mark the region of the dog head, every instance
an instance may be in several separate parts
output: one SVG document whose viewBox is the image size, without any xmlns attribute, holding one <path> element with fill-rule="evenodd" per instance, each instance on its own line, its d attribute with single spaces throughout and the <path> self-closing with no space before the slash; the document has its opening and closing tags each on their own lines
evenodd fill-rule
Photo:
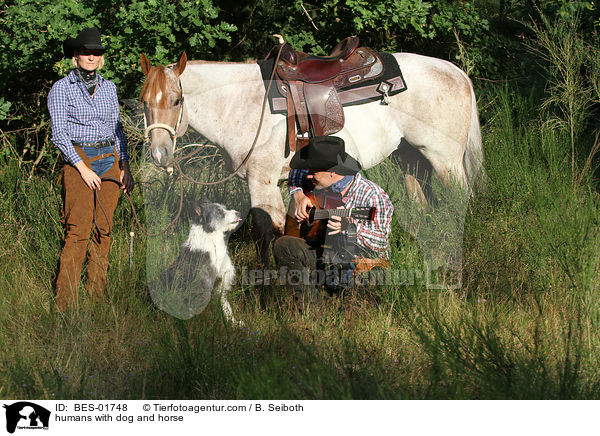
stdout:
<svg viewBox="0 0 600 436">
<path fill-rule="evenodd" d="M 195 224 L 201 226 L 206 233 L 209 233 L 217 231 L 225 233 L 235 230 L 242 221 L 240 213 L 234 210 L 227 209 L 221 204 L 204 201 L 194 206 L 194 210 L 195 214 L 193 215 Z"/>
</svg>

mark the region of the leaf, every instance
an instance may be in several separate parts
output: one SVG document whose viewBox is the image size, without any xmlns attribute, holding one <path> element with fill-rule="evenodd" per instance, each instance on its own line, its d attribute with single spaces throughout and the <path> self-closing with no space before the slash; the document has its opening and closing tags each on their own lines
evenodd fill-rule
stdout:
<svg viewBox="0 0 600 436">
<path fill-rule="evenodd" d="M 4 120 L 8 118 L 8 113 L 12 104 L 11 102 L 7 101 L 5 101 L 3 97 L 0 97 L 0 120 Z"/>
</svg>

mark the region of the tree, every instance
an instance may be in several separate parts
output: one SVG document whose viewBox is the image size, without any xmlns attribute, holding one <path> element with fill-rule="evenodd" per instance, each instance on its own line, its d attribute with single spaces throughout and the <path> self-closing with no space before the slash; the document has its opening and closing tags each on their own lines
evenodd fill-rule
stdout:
<svg viewBox="0 0 600 436">
<path fill-rule="evenodd" d="M 62 42 L 69 37 L 75 37 L 82 28 L 94 26 L 99 28 L 103 36 L 103 42 L 109 49 L 106 55 L 106 65 L 102 72 L 103 76 L 114 81 L 118 85 L 120 96 L 131 97 L 138 92 L 142 75 L 138 65 L 141 51 L 146 52 L 153 61 L 163 63 L 171 62 L 185 50 L 192 56 L 210 56 L 217 40 L 228 40 L 235 27 L 219 19 L 219 9 L 209 0 L 186 1 L 182 0 L 131 0 L 120 2 L 105 0 L 16 0 L 8 2 L 0 13 L 0 86 L 2 98 L 0 102 L 0 115 L 6 118 L 0 126 L 1 131 L 11 130 L 34 129 L 37 144 L 28 144 L 29 140 L 21 135 L 13 137 L 19 149 L 30 149 L 35 152 L 47 136 L 48 127 L 46 105 L 46 96 L 52 83 L 67 73 L 71 61 L 63 59 Z"/>
</svg>

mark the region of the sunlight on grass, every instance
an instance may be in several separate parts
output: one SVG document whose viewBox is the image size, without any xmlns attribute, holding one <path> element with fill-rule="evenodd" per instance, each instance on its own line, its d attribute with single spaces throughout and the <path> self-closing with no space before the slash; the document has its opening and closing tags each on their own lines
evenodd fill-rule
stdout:
<svg viewBox="0 0 600 436">
<path fill-rule="evenodd" d="M 125 398 L 240 399 L 420 399 L 597 398 L 600 307 L 598 301 L 599 264 L 598 199 L 591 176 L 575 187 L 571 182 L 570 136 L 543 125 L 535 118 L 535 100 L 513 95 L 500 87 L 484 135 L 486 183 L 467 204 L 452 190 L 432 179 L 433 204 L 418 211 L 403 191 L 401 170 L 390 160 L 367 173 L 389 191 L 398 212 L 393 225 L 391 270 L 406 272 L 401 285 L 363 287 L 350 295 L 330 297 L 322 306 L 299 311 L 287 289 L 276 285 L 254 286 L 242 282 L 241 269 L 258 267 L 248 221 L 231 236 L 229 247 L 239 275 L 229 297 L 236 317 L 246 322 L 242 329 L 227 324 L 214 297 L 202 313 L 183 322 L 156 307 L 149 294 L 147 280 L 176 257 L 188 225 L 189 214 L 165 237 L 149 238 L 135 228 L 133 268 L 129 266 L 132 217 L 124 198 L 117 208 L 109 269 L 108 302 L 99 304 L 89 300 L 82 285 L 79 308 L 66 314 L 57 313 L 52 301 L 57 259 L 60 251 L 59 190 L 54 179 L 34 177 L 31 182 L 1 179 L 0 272 L 0 396 L 5 398 L 92 399 Z M 137 190 L 133 199 L 139 210 L 146 205 L 142 220 L 153 228 L 164 226 L 177 208 L 178 191 L 164 186 Z M 461 286 L 456 289 L 428 289 L 421 272 L 433 248 L 460 256 Z M 248 211 L 247 189 L 241 180 L 209 189 L 186 184 L 186 203 L 205 197 Z M 216 167 L 194 177 L 217 177 L 226 173 L 218 156 L 208 159 Z M 19 172 L 8 167 L 3 174 Z"/>
</svg>

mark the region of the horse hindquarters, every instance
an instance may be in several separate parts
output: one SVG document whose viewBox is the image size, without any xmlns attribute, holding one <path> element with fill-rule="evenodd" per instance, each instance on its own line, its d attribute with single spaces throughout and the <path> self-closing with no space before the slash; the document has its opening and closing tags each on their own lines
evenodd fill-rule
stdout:
<svg viewBox="0 0 600 436">
<path fill-rule="evenodd" d="M 408 53 L 401 53 L 394 55 L 402 69 L 407 84 L 408 90 L 392 98 L 391 107 L 397 110 L 396 120 L 401 124 L 404 138 L 414 147 L 420 151 L 431 164 L 436 173 L 446 185 L 454 179 L 467 189 L 471 181 L 469 171 L 471 160 L 467 160 L 465 156 L 470 143 L 472 153 L 477 154 L 477 149 L 482 149 L 477 140 L 479 129 L 476 101 L 471 81 L 459 68 L 447 61 Z"/>
</svg>

